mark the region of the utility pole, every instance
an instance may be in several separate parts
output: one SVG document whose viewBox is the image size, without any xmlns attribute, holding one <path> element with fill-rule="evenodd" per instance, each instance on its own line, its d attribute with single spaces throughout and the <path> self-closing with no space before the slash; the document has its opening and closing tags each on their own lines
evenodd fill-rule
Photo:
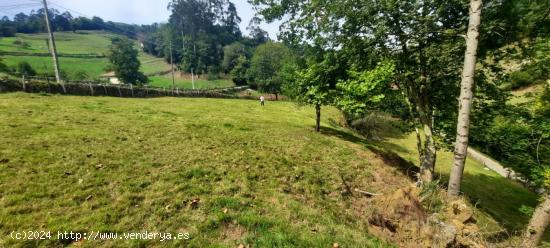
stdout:
<svg viewBox="0 0 550 248">
<path fill-rule="evenodd" d="M 51 51 L 54 64 L 54 68 L 55 72 L 56 80 L 58 84 L 61 84 L 64 91 L 65 93 L 65 88 L 62 82 L 61 76 L 60 73 L 60 69 L 57 54 L 54 36 L 51 29 L 49 21 L 49 16 L 48 12 L 47 1 L 43 0 L 43 2 L 45 13 L 45 20 L 47 29 L 49 36 L 49 41 L 50 49 Z"/>
<path fill-rule="evenodd" d="M 170 40 L 170 61 L 171 65 L 172 81 L 172 89 L 175 89 L 175 83 L 174 68 L 173 61 L 172 44 L 172 40 Z"/>
</svg>

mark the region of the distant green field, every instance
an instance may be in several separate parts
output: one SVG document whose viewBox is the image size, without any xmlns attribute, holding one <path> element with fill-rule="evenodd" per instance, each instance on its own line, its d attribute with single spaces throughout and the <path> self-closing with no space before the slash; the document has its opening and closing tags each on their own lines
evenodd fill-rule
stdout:
<svg viewBox="0 0 550 248">
<path fill-rule="evenodd" d="M 71 32 L 56 32 L 55 35 L 58 53 L 73 54 L 103 54 L 107 52 L 108 47 L 111 43 L 110 39 L 117 36 L 117 35 L 104 32 L 96 32 L 88 31 L 86 32 L 79 32 L 75 33 Z M 48 37 L 46 33 L 42 33 L 38 34 L 19 34 L 15 37 L 0 38 L 0 51 L 32 52 L 43 53 L 49 52 L 47 45 L 47 41 Z M 28 44 L 29 46 L 27 47 L 13 43 L 18 40 Z"/>
<path fill-rule="evenodd" d="M 233 82 L 227 79 L 211 80 L 212 81 L 201 79 L 195 79 L 195 89 L 216 88 L 222 88 L 231 87 L 235 86 Z M 149 77 L 151 86 L 164 87 L 172 87 L 172 78 L 170 74 L 166 75 Z M 193 81 L 189 80 L 178 79 L 175 81 L 176 87 L 186 89 L 192 89 L 192 82 Z"/>
<path fill-rule="evenodd" d="M 59 54 L 79 54 L 104 55 L 108 50 L 112 38 L 118 35 L 100 31 L 87 31 L 85 32 L 59 32 L 55 33 L 57 46 Z M 68 79 L 72 79 L 76 73 L 83 71 L 92 79 L 98 79 L 101 75 L 105 73 L 109 63 L 107 58 L 72 58 L 60 56 L 60 64 L 61 70 L 65 72 Z M 13 52 L 38 53 L 46 53 L 49 51 L 47 45 L 47 34 L 43 33 L 41 34 L 19 34 L 15 37 L 0 38 L 0 51 Z M 1 57 L 4 63 L 11 67 L 15 67 L 21 62 L 28 62 L 39 73 L 53 72 L 52 60 L 50 57 L 36 56 L 15 56 L 7 55 Z M 160 73 L 170 71 L 172 66 L 163 59 L 155 57 L 140 51 L 138 58 L 141 63 L 141 71 L 147 75 Z M 221 88 L 235 86 L 231 80 L 216 80 L 210 81 L 197 79 L 195 83 L 195 88 L 199 89 L 210 88 Z M 149 76 L 152 86 L 165 87 L 172 87 L 172 82 L 171 75 Z M 176 79 L 176 87 L 184 89 L 191 89 L 192 85 L 191 80 Z M 21 41 L 22 43 L 16 45 L 16 41 Z"/>
<path fill-rule="evenodd" d="M 156 58 L 143 52 L 140 52 L 138 57 L 141 63 L 141 68 L 142 72 L 146 74 L 146 75 L 154 73 L 170 71 L 172 69 L 171 68 L 170 64 L 166 63 L 163 58 Z"/>
<path fill-rule="evenodd" d="M 88 31 L 84 32 L 55 32 L 57 49 L 59 54 L 79 54 L 104 55 L 108 50 L 112 38 L 118 36 L 112 33 L 97 31 L 98 32 Z M 19 34 L 15 37 L 0 38 L 0 51 L 12 52 L 39 53 L 48 53 L 47 41 L 47 34 L 43 33 L 39 34 Z M 71 58 L 60 56 L 60 66 L 70 79 L 77 71 L 83 71 L 87 73 L 89 77 L 96 78 L 105 73 L 105 69 L 108 65 L 108 58 Z M 50 57 L 32 56 L 0 56 L 7 65 L 12 67 L 23 61 L 27 62 L 39 73 L 49 72 L 53 71 L 52 59 Z M 164 72 L 170 69 L 170 65 L 161 58 L 157 58 L 147 54 L 140 52 L 138 57 L 142 65 L 141 70 L 146 74 L 150 74 Z"/>
<path fill-rule="evenodd" d="M 107 59 L 103 58 L 88 58 L 84 59 L 80 58 L 75 58 L 61 57 L 59 58 L 61 70 L 65 72 L 70 79 L 75 73 L 79 71 L 83 71 L 87 73 L 91 78 L 96 78 L 105 73 L 104 69 L 108 64 Z M 38 73 L 53 72 L 52 57 L 27 56 L 2 56 L 4 63 L 9 66 L 15 67 L 21 62 L 28 62 Z"/>
</svg>

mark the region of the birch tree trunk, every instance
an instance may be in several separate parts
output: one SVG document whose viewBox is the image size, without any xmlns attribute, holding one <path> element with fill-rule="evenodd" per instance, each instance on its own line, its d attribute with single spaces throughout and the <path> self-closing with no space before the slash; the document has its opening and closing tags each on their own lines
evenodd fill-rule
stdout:
<svg viewBox="0 0 550 248">
<path fill-rule="evenodd" d="M 455 144 L 454 157 L 452 170 L 449 181 L 448 191 L 448 195 L 452 197 L 457 196 L 460 192 L 461 181 L 464 169 L 465 161 L 467 155 L 469 131 L 470 117 L 471 108 L 473 100 L 473 94 L 472 89 L 474 85 L 474 79 L 478 45 L 479 29 L 481 18 L 481 14 L 482 0 L 470 0 L 469 23 L 466 41 L 466 49 L 461 84 L 461 89 L 459 101 L 459 113 L 457 127 L 457 134 Z"/>
<path fill-rule="evenodd" d="M 546 194 L 543 201 L 539 205 L 535 211 L 525 232 L 523 240 L 521 247 L 527 247 L 525 248 L 535 247 L 539 244 L 541 240 L 545 230 L 548 226 L 550 222 L 550 195 Z"/>
</svg>

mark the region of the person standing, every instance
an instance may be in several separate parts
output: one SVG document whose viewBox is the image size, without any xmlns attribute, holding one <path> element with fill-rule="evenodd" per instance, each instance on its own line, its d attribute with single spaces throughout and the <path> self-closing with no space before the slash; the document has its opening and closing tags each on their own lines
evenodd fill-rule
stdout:
<svg viewBox="0 0 550 248">
<path fill-rule="evenodd" d="M 265 104 L 265 98 L 263 95 L 261 96 L 260 97 L 261 106 L 264 106 Z"/>
</svg>

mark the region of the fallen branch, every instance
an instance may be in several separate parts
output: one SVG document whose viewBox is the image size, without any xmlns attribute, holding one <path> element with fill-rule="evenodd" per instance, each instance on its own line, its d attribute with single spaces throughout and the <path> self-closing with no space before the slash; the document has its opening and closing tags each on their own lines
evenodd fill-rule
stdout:
<svg viewBox="0 0 550 248">
<path fill-rule="evenodd" d="M 360 193 L 368 197 L 379 196 L 383 194 L 378 193 L 373 193 L 361 190 L 360 190 L 356 188 L 357 189 L 354 189 L 355 192 Z"/>
</svg>

